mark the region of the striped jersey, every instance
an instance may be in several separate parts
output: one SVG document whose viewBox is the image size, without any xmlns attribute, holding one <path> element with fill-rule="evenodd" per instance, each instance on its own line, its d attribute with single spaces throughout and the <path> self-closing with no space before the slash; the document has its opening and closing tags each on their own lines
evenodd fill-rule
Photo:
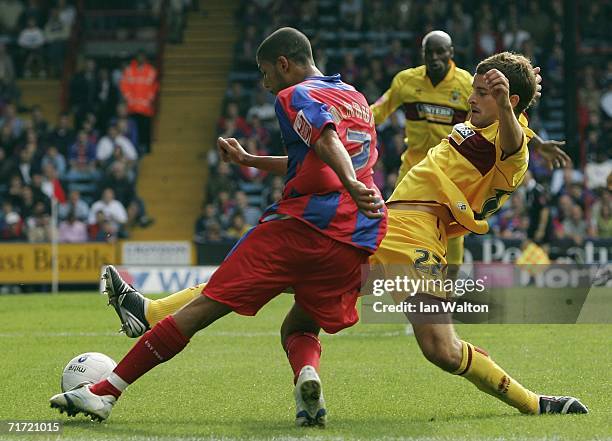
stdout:
<svg viewBox="0 0 612 441">
<path fill-rule="evenodd" d="M 409 171 L 395 189 L 388 202 L 411 202 L 421 204 L 439 204 L 448 207 L 454 219 L 448 230 L 448 236 L 453 237 L 471 232 L 482 234 L 488 232 L 489 227 L 486 219 L 498 210 L 521 183 L 528 167 L 529 153 L 527 144 L 534 134 L 527 126 L 527 120 L 522 114 L 518 120 L 524 133 L 522 145 L 516 153 L 506 157 L 501 148 L 497 121 L 484 128 L 475 127 L 470 121 L 455 125 L 449 135 L 427 153 L 426 158 Z"/>
<path fill-rule="evenodd" d="M 459 68 L 451 61 L 450 69 L 444 79 L 434 87 L 426 73 L 426 65 L 404 70 L 398 73 L 394 78 L 389 89 L 372 105 L 372 110 L 376 124 L 380 124 L 388 118 L 391 113 L 401 106 L 406 116 L 405 137 L 405 142 L 407 149 L 402 156 L 402 166 L 398 182 L 408 170 L 423 159 L 429 149 L 437 145 L 442 139 L 447 137 L 453 126 L 466 120 L 469 111 L 468 98 L 472 91 L 472 75 L 468 72 Z"/>
<path fill-rule="evenodd" d="M 330 76 L 313 76 L 298 84 L 278 92 L 275 107 L 288 157 L 287 175 L 281 200 L 267 208 L 262 217 L 262 222 L 276 215 L 285 215 L 293 217 L 333 239 L 373 253 L 386 233 L 386 217 L 381 219 L 370 219 L 360 212 L 334 171 L 318 157 L 313 147 L 326 126 L 333 126 L 351 158 L 357 179 L 380 194 L 373 181 L 373 167 L 378 157 L 376 133 L 373 116 L 364 96 L 353 87 L 341 81 L 340 74 Z"/>
</svg>

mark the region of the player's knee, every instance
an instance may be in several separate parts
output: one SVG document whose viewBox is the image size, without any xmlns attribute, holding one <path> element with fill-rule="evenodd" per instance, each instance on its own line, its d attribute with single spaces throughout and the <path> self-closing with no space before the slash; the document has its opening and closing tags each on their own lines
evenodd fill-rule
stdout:
<svg viewBox="0 0 612 441">
<path fill-rule="evenodd" d="M 421 344 L 422 351 L 427 360 L 444 370 L 450 372 L 456 371 L 460 367 L 462 356 L 461 343 L 459 340 L 455 339 L 450 340 L 437 338 L 434 336 Z"/>
</svg>

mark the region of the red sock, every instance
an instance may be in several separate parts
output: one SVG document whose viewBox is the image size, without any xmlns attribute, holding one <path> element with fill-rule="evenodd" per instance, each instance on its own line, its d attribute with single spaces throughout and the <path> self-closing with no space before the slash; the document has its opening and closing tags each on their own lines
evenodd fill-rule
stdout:
<svg viewBox="0 0 612 441">
<path fill-rule="evenodd" d="M 168 316 L 143 335 L 123 359 L 119 363 L 112 373 L 126 384 L 131 384 L 154 367 L 170 359 L 183 350 L 189 341 L 176 326 L 176 322 L 172 316 Z M 91 391 L 99 395 L 113 395 L 119 397 L 121 390 L 104 380 L 91 387 Z"/>
<path fill-rule="evenodd" d="M 317 335 L 312 333 L 298 332 L 288 336 L 285 343 L 285 347 L 286 353 L 294 374 L 294 383 L 296 382 L 302 368 L 307 365 L 313 366 L 318 372 L 321 353 L 321 346 Z"/>
<path fill-rule="evenodd" d="M 114 386 L 106 379 L 97 383 L 90 387 L 90 391 L 95 394 L 101 396 L 107 395 L 111 395 L 115 397 L 115 398 L 119 398 L 122 392 L 122 391 L 118 389 Z"/>
</svg>

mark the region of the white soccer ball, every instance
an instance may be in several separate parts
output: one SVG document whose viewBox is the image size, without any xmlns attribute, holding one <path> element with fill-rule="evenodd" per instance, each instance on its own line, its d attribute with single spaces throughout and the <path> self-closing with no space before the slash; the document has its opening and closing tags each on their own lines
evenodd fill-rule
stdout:
<svg viewBox="0 0 612 441">
<path fill-rule="evenodd" d="M 95 352 L 90 352 L 76 356 L 67 364 L 62 373 L 61 383 L 62 393 L 71 390 L 86 384 L 92 384 L 108 377 L 117 365 L 111 358 L 104 354 Z"/>
</svg>

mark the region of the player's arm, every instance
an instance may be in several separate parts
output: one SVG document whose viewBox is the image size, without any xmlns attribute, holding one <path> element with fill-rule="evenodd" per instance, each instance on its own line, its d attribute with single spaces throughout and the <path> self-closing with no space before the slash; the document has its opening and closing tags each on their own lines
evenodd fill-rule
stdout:
<svg viewBox="0 0 612 441">
<path fill-rule="evenodd" d="M 376 125 L 378 125 L 382 123 L 402 104 L 400 92 L 402 85 L 399 78 L 399 74 L 394 77 L 394 78 L 389 89 L 379 98 L 377 99 L 375 103 L 370 106 Z"/>
<path fill-rule="evenodd" d="M 563 149 L 565 145 L 565 141 L 545 140 L 536 134 L 534 136 L 529 143 L 530 148 L 538 152 L 546 161 L 549 169 L 558 168 L 564 168 L 567 164 L 571 164 L 571 159 Z"/>
<path fill-rule="evenodd" d="M 221 157 L 224 162 L 232 162 L 239 165 L 257 168 L 278 175 L 285 175 L 287 171 L 288 156 L 263 156 L 253 155 L 245 151 L 238 141 L 234 138 L 226 138 L 218 137 L 217 144 Z"/>
<path fill-rule="evenodd" d="M 375 190 L 367 188 L 362 182 L 358 181 L 349 155 L 346 149 L 340 140 L 334 128 L 329 124 L 323 131 L 313 147 L 318 157 L 330 167 L 336 174 L 355 202 L 358 208 L 369 218 L 380 218 L 384 216 L 383 207 L 383 202 L 378 196 Z"/>
<path fill-rule="evenodd" d="M 524 134 L 517 118 L 510 100 L 508 79 L 498 69 L 491 69 L 485 75 L 485 79 L 490 93 L 497 103 L 499 120 L 499 132 L 500 144 L 504 157 L 510 156 L 517 152 L 522 147 Z"/>
</svg>

